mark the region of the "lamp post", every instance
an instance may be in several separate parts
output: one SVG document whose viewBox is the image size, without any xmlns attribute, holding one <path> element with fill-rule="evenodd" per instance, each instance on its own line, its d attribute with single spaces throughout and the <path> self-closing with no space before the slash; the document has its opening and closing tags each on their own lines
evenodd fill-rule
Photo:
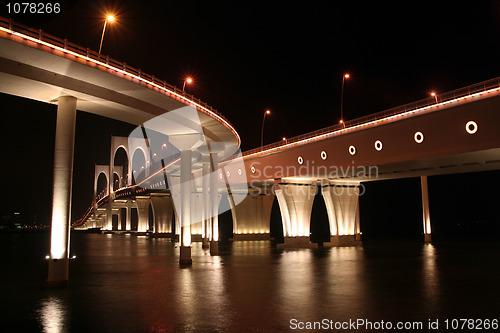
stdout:
<svg viewBox="0 0 500 333">
<path fill-rule="evenodd" d="M 269 115 L 271 113 L 270 110 L 266 110 L 263 116 L 262 126 L 261 133 L 261 151 L 263 146 L 264 125 L 266 117 L 266 115 Z"/>
<path fill-rule="evenodd" d="M 193 80 L 191 77 L 187 77 L 184 81 L 182 91 L 185 92 L 185 89 L 186 83 L 189 84 L 190 84 L 194 81 Z"/>
<path fill-rule="evenodd" d="M 437 95 L 433 90 L 430 95 L 433 97 L 434 97 L 436 104 L 438 104 L 438 100 Z"/>
<path fill-rule="evenodd" d="M 109 14 L 104 22 L 104 25 L 101 38 L 99 50 L 99 56 L 101 53 L 103 40 L 107 24 L 108 20 L 109 22 L 113 22 L 114 20 L 114 16 L 110 15 Z"/>
<path fill-rule="evenodd" d="M 342 80 L 341 98 L 341 117 L 340 122 L 343 126 L 344 129 L 345 127 L 345 123 L 343 117 L 343 103 L 344 85 L 345 79 L 347 79 L 351 76 L 347 73 L 343 75 Z"/>
</svg>

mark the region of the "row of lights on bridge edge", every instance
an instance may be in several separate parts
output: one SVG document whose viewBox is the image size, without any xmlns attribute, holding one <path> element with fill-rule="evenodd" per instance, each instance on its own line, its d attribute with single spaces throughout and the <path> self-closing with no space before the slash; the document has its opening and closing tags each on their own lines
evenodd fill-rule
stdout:
<svg viewBox="0 0 500 333">
<path fill-rule="evenodd" d="M 99 55 L 101 54 L 102 46 L 106 28 L 108 22 L 110 22 L 110 23 L 115 21 L 115 17 L 112 15 L 108 15 L 104 21 L 104 24 L 100 42 L 99 51 Z M 184 93 L 186 85 L 186 84 L 190 84 L 193 83 L 193 78 L 189 76 L 184 79 L 183 84 L 182 90 Z"/>
<path fill-rule="evenodd" d="M 343 128 L 345 128 L 345 124 L 343 114 L 343 102 L 344 86 L 345 80 L 350 78 L 350 74 L 349 73 L 345 73 L 342 77 L 341 99 L 341 105 L 340 107 L 341 115 L 339 123 L 343 125 Z M 262 124 L 261 137 L 261 150 L 263 146 L 263 140 L 264 122 L 266 118 L 266 116 L 270 114 L 270 110 L 265 110 Z M 438 104 L 438 100 L 436 92 L 432 91 L 431 90 L 430 95 L 430 96 L 434 97 L 436 104 Z M 281 139 L 283 140 L 286 145 L 287 141 L 286 136 Z"/>
</svg>

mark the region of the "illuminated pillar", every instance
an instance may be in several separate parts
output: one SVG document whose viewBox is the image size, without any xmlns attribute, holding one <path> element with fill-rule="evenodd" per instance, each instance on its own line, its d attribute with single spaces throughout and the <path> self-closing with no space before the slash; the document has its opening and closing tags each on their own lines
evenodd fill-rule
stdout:
<svg viewBox="0 0 500 333">
<path fill-rule="evenodd" d="M 97 202 L 94 203 L 93 212 L 93 220 L 91 226 L 93 228 L 97 228 Z"/>
<path fill-rule="evenodd" d="M 180 255 L 179 264 L 188 265 L 192 264 L 191 251 L 191 207 L 190 203 L 191 197 L 191 166 L 192 150 L 181 150 L 180 187 L 181 210 L 180 215 L 181 224 L 180 237 Z"/>
<path fill-rule="evenodd" d="M 322 195 L 324 199 L 327 210 L 331 235 L 331 241 L 323 244 L 325 246 L 354 245 L 360 242 L 359 208 L 359 183 L 353 184 L 344 184 L 333 184 L 322 186 Z"/>
<path fill-rule="evenodd" d="M 202 248 L 210 248 L 210 235 L 209 228 L 211 228 L 210 209 L 210 195 L 209 191 L 210 183 L 210 167 L 209 163 L 204 163 L 202 168 L 202 203 L 203 207 L 202 214 Z"/>
<path fill-rule="evenodd" d="M 113 215 L 112 210 L 113 210 L 114 192 L 113 186 L 114 172 L 113 167 L 114 161 L 110 160 L 108 175 L 108 201 L 107 205 L 106 224 L 105 230 L 112 230 L 112 217 Z M 113 156 L 113 151 L 111 148 L 111 156 Z"/>
<path fill-rule="evenodd" d="M 73 161 L 76 114 L 77 99 L 70 96 L 59 97 L 58 102 L 55 141 L 53 184 L 53 192 L 50 257 L 49 262 L 47 286 L 64 286 L 68 285 L 69 279 L 69 252 L 70 230 L 71 204 Z"/>
<path fill-rule="evenodd" d="M 219 202 L 218 179 L 219 175 L 218 162 L 218 153 L 211 153 L 210 156 L 212 164 L 212 171 L 210 175 L 210 193 L 211 219 L 211 229 L 210 231 L 211 235 L 210 242 L 210 255 L 218 255 L 218 243 L 219 239 L 218 220 Z"/>
<path fill-rule="evenodd" d="M 145 234 L 147 232 L 149 224 L 149 207 L 150 201 L 149 197 L 141 197 L 137 196 L 136 199 L 137 210 L 138 218 L 138 228 L 137 232 Z"/>
<path fill-rule="evenodd" d="M 274 196 L 270 195 L 258 195 L 233 193 L 230 201 L 233 217 L 234 227 L 233 240 L 270 240 L 270 216 L 274 200 Z M 246 197 L 242 200 L 238 200 L 239 204 L 235 205 L 234 203 L 234 199 L 242 195 Z"/>
<path fill-rule="evenodd" d="M 129 200 L 127 201 L 126 212 L 126 229 L 127 231 L 131 231 L 131 200 Z"/>
<path fill-rule="evenodd" d="M 275 192 L 279 205 L 282 217 L 283 224 L 284 244 L 278 244 L 278 248 L 297 247 L 316 247 L 318 245 L 310 242 L 310 220 L 312 207 L 316 192 L 316 185 L 312 184 L 283 184 L 277 182 L 274 187 Z"/>
<path fill-rule="evenodd" d="M 431 241 L 431 230 L 430 215 L 429 206 L 428 187 L 428 183 L 427 176 L 421 176 L 421 186 L 422 196 L 423 218 L 423 224 L 424 238 L 426 243 Z"/>
<path fill-rule="evenodd" d="M 172 218 L 173 206 L 172 199 L 169 197 L 164 195 L 160 196 L 155 196 L 151 195 L 151 201 L 153 209 L 154 222 L 155 230 L 155 234 L 162 234 L 171 233 L 172 229 Z"/>
</svg>

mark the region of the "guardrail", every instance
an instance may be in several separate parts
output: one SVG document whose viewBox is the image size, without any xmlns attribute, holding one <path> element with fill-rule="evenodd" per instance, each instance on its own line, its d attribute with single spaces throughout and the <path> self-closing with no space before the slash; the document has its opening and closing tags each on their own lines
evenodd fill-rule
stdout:
<svg viewBox="0 0 500 333">
<path fill-rule="evenodd" d="M 482 92 L 500 87 L 500 78 L 496 78 L 478 83 L 434 96 L 392 108 L 348 121 L 343 124 L 338 124 L 330 126 L 311 132 L 290 138 L 287 138 L 285 142 L 281 141 L 269 144 L 262 147 L 255 148 L 244 152 L 242 156 L 247 156 L 275 148 L 291 144 L 344 129 L 396 115 L 415 110 L 435 104 L 436 102 L 441 103 L 453 100 L 459 98 Z"/>
<path fill-rule="evenodd" d="M 190 94 L 186 94 L 183 90 L 176 87 L 168 83 L 142 71 L 117 60 L 111 58 L 107 55 L 102 55 L 95 51 L 70 42 L 66 39 L 62 39 L 44 32 L 40 29 L 35 29 L 16 22 L 11 19 L 0 17 L 0 27 L 10 30 L 12 32 L 18 33 L 49 44 L 67 51 L 75 53 L 79 55 L 103 64 L 139 78 L 143 81 L 163 89 L 169 93 L 171 97 L 176 99 L 184 103 L 194 105 L 201 111 L 211 116 L 214 115 L 225 123 L 236 136 L 240 144 L 241 140 L 237 132 L 227 119 L 215 109 L 199 99 Z"/>
</svg>

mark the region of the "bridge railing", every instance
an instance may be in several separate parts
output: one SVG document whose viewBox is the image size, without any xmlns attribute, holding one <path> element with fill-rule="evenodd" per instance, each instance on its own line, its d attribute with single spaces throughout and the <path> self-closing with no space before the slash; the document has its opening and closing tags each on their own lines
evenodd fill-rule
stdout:
<svg viewBox="0 0 500 333">
<path fill-rule="evenodd" d="M 427 107 L 436 103 L 436 99 L 440 103 L 471 95 L 500 87 L 500 78 L 496 78 L 485 81 L 444 93 L 438 94 L 434 97 L 430 97 L 372 114 L 347 121 L 343 124 L 337 124 L 304 134 L 273 143 L 246 151 L 242 155 L 246 156 L 254 154 L 278 147 L 288 145 L 337 131 L 347 128 L 367 123 L 392 116 Z"/>
<path fill-rule="evenodd" d="M 62 39 L 44 32 L 40 29 L 35 29 L 16 22 L 11 19 L 0 17 L 0 26 L 7 29 L 53 45 L 97 61 L 138 77 L 149 83 L 162 87 L 170 93 L 170 97 L 174 98 L 182 102 L 201 106 L 200 111 L 204 112 L 206 110 L 214 114 L 232 127 L 227 119 L 215 109 L 199 99 L 177 87 L 157 78 L 153 75 L 148 74 L 123 62 L 111 58 L 107 55 L 102 55 L 95 51 L 70 42 L 66 39 Z"/>
</svg>

